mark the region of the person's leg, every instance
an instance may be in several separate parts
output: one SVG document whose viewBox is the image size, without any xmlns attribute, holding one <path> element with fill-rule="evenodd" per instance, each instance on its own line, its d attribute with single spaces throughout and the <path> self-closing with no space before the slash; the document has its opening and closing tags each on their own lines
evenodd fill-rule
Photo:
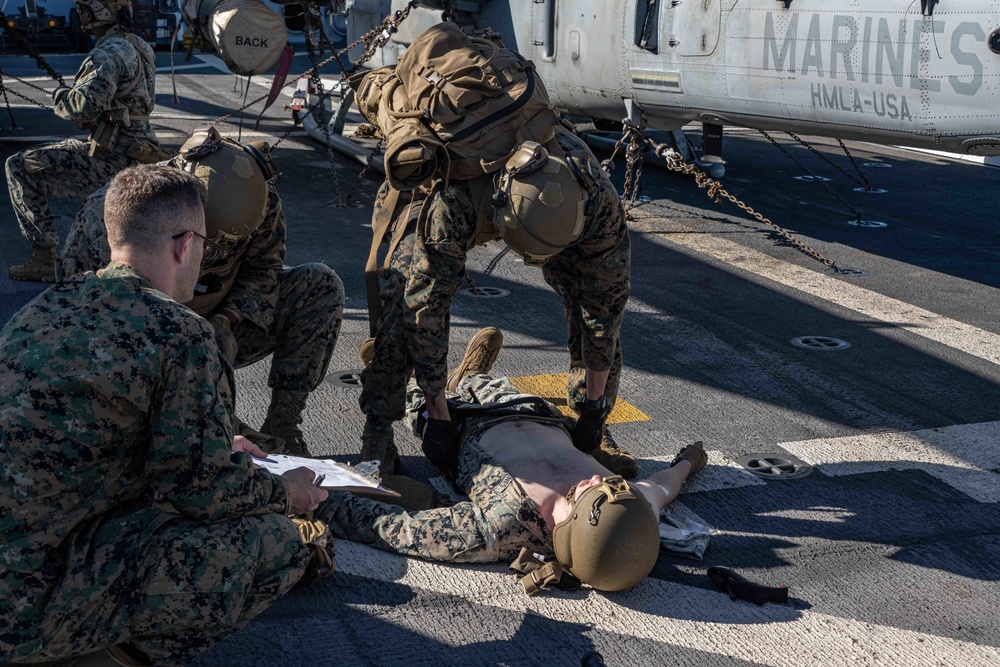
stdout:
<svg viewBox="0 0 1000 667">
<path fill-rule="evenodd" d="M 48 197 L 84 197 L 106 183 L 118 172 L 135 163 L 130 158 L 114 153 L 100 153 L 88 157 L 89 145 L 73 138 L 51 145 L 25 150 L 10 157 L 5 165 L 11 202 L 23 234 L 33 248 L 32 258 L 24 264 L 11 266 L 9 270 L 12 278 L 48 282 L 55 281 L 55 257 L 58 235 L 54 217 L 48 207 Z"/>
<path fill-rule="evenodd" d="M 55 616 L 53 622 L 41 624 L 36 631 L 42 647 L 29 658 L 32 662 L 63 660 L 130 642 L 147 655 L 155 665 L 181 665 L 246 623 L 299 581 L 308 566 L 310 554 L 292 520 L 279 515 L 271 514 L 206 525 L 192 519 L 176 518 L 163 525 L 150 539 L 142 560 L 134 564 L 129 573 L 113 581 L 73 581 L 67 585 L 90 587 L 93 591 L 89 604 Z M 114 554 L 114 544 L 92 545 L 93 553 Z"/>
<path fill-rule="evenodd" d="M 313 516 L 329 525 L 334 537 L 367 544 L 386 551 L 444 562 L 493 562 L 513 559 L 524 545 L 536 551 L 551 552 L 551 545 L 546 542 L 544 520 L 538 526 L 524 525 L 522 508 L 523 498 L 514 480 L 502 469 L 490 463 L 488 457 L 473 443 L 464 443 L 460 453 L 458 485 L 469 490 L 470 501 L 414 513 L 407 512 L 400 507 L 347 493 L 331 493 L 330 498 L 319 506 Z"/>
<path fill-rule="evenodd" d="M 310 263 L 282 270 L 279 280 L 279 293 L 270 330 L 264 332 L 245 319 L 233 327 L 238 344 L 236 366 L 244 367 L 273 353 L 269 380 L 272 396 L 266 419 L 260 431 L 285 440 L 287 454 L 310 456 L 299 427 L 308 394 L 317 387 L 325 375 L 339 334 L 345 297 L 343 285 L 338 275 L 324 264 Z"/>
<path fill-rule="evenodd" d="M 172 522 L 157 535 L 154 546 L 149 550 L 135 583 L 133 597 L 128 603 L 128 628 L 131 642 L 148 656 L 155 665 L 185 665 L 197 655 L 243 626 L 296 584 L 306 570 L 310 554 L 293 522 L 285 516 L 269 514 L 207 525 L 185 520 Z"/>
<path fill-rule="evenodd" d="M 361 461 L 380 460 L 382 473 L 396 473 L 399 467 L 399 456 L 394 442 L 393 423 L 405 417 L 407 379 L 412 371 L 412 364 L 406 347 L 404 327 L 405 319 L 403 295 L 415 237 L 412 232 L 402 238 L 391 259 L 389 275 L 382 283 L 380 296 L 382 307 L 373 344 L 373 358 L 361 373 L 362 388 L 359 404 L 366 418 L 362 439 Z"/>
</svg>

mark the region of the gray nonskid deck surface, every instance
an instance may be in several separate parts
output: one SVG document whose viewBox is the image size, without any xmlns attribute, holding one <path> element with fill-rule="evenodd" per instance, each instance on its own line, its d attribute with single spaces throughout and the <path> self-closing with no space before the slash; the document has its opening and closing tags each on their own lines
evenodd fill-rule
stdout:
<svg viewBox="0 0 1000 667">
<path fill-rule="evenodd" d="M 622 335 L 626 366 L 619 396 L 648 418 L 613 425 L 617 441 L 639 457 L 642 475 L 664 468 L 682 445 L 701 438 L 710 452 L 709 467 L 687 487 L 678 502 L 717 530 L 702 563 L 662 554 L 650 578 L 631 591 L 609 595 L 587 590 L 527 597 L 505 565 L 449 566 L 402 558 L 359 545 L 337 542 L 337 572 L 327 580 L 290 593 L 248 626 L 201 657 L 196 665 L 578 665 L 583 654 L 597 649 L 609 665 L 1000 665 L 1000 599 L 1000 447 L 1000 277 L 996 272 L 1000 234 L 1000 170 L 893 149 L 850 143 L 857 161 L 892 164 L 867 175 L 886 195 L 854 194 L 852 183 L 809 162 L 868 217 L 888 223 L 882 230 L 847 226 L 850 214 L 817 185 L 794 180 L 798 168 L 749 132 L 728 133 L 726 188 L 840 264 L 869 270 L 869 278 L 837 278 L 730 205 L 715 205 L 685 177 L 644 169 L 643 194 L 649 197 L 631 220 L 634 289 Z M 275 153 L 289 228 L 287 264 L 324 261 L 342 277 L 349 295 L 342 333 L 330 367 L 330 378 L 358 369 L 357 345 L 369 335 L 362 269 L 370 241 L 370 210 L 378 181 L 363 179 L 356 208 L 339 208 L 326 151 L 295 130 Z M 564 373 L 567 358 L 561 302 L 534 270 L 507 254 L 489 276 L 483 270 L 503 247 L 495 244 L 473 250 L 468 265 L 475 284 L 507 291 L 499 300 L 457 296 L 452 310 L 451 361 L 456 362 L 474 330 L 493 324 L 506 333 L 495 373 L 519 377 Z M 154 126 L 166 145 L 176 149 L 189 131 L 237 107 L 244 93 L 210 63 L 177 75 L 180 106 L 170 102 L 168 74 L 161 73 Z M 304 427 L 313 452 L 351 462 L 360 447 L 359 389 L 324 382 L 308 401 Z M 45 286 L 8 281 L 5 269 L 29 254 L 8 206 L 0 230 L 0 316 L 5 320 Z M 791 604 L 756 606 L 715 591 L 704 572 L 709 565 L 726 565 L 761 583 L 789 586 Z M 78 135 L 80 131 L 39 109 L 16 105 L 19 132 L 0 131 L 5 157 L 37 138 Z M 763 480 L 746 473 L 735 461 L 748 454 L 794 455 L 817 467 L 810 476 L 788 481 Z M 237 412 L 259 427 L 269 400 L 267 361 L 237 372 Z M 423 480 L 434 474 L 412 436 L 396 425 L 406 473 Z M 259 132 L 244 122 L 243 140 L 279 136 L 290 126 L 281 99 L 266 113 Z M 809 351 L 789 344 L 798 336 L 831 336 L 852 344 L 841 352 Z M 352 189 L 358 166 L 334 158 L 342 198 Z M 5 72 L 34 77 L 30 60 L 0 58 Z M 62 233 L 81 202 L 59 202 Z M 265 93 L 269 77 L 254 77 L 250 94 Z M 835 141 L 818 140 L 819 148 L 837 161 Z M 65 55 L 57 66 L 71 74 L 79 60 Z M 220 127 L 236 137 L 238 118 Z M 299 56 L 292 72 L 305 70 L 308 60 Z"/>
</svg>

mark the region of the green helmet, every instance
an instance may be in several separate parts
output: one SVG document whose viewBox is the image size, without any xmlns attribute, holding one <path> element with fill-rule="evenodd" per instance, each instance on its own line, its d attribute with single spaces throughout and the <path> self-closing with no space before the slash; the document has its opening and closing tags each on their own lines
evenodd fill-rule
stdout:
<svg viewBox="0 0 1000 667">
<path fill-rule="evenodd" d="M 570 515 L 553 528 L 553 538 L 555 555 L 560 564 L 574 576 L 596 589 L 608 591 L 624 590 L 636 585 L 646 577 L 655 565 L 660 547 L 658 517 L 642 493 L 628 485 L 621 476 L 605 477 L 601 484 L 586 489 L 573 504 Z"/>
<path fill-rule="evenodd" d="M 496 208 L 493 219 L 498 233 L 509 247 L 523 257 L 526 265 L 541 265 L 550 257 L 579 242 L 585 236 L 588 213 L 588 198 L 578 166 L 569 159 L 551 154 L 546 148 L 534 141 L 525 141 L 508 161 L 497 179 L 497 189 L 493 196 L 493 203 Z"/>
<path fill-rule="evenodd" d="M 74 0 L 78 10 L 88 9 L 93 17 L 92 21 L 86 24 L 80 24 L 85 31 L 103 25 L 116 25 L 118 22 L 118 16 L 122 9 L 132 9 L 132 4 L 131 0 Z"/>
<path fill-rule="evenodd" d="M 230 252 L 240 240 L 254 233 L 262 222 L 268 198 L 268 184 L 278 176 L 271 162 L 268 143 L 256 142 L 243 146 L 234 141 L 223 139 L 214 127 L 197 129 L 182 146 L 175 162 L 180 168 L 194 175 L 203 182 L 207 190 L 207 199 L 205 207 L 206 237 Z"/>
</svg>

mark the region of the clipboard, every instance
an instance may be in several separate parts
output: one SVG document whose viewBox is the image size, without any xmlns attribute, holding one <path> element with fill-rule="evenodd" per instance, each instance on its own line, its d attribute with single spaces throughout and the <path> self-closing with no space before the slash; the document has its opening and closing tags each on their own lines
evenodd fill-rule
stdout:
<svg viewBox="0 0 1000 667">
<path fill-rule="evenodd" d="M 326 459 L 317 459 L 277 454 L 269 454 L 266 459 L 251 456 L 253 463 L 259 467 L 277 475 L 299 467 L 306 467 L 323 478 L 319 487 L 331 490 L 368 493 L 378 495 L 383 495 L 388 498 L 400 497 L 398 493 L 381 485 L 379 480 L 357 470 L 349 465 Z"/>
</svg>

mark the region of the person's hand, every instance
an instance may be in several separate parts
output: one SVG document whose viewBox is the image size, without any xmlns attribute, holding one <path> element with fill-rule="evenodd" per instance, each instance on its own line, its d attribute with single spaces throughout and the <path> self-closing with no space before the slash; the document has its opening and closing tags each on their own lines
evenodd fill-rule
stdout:
<svg viewBox="0 0 1000 667">
<path fill-rule="evenodd" d="M 234 452 L 241 452 L 248 453 L 257 458 L 267 458 L 267 453 L 247 438 L 240 435 L 235 435 L 231 451 Z"/>
<path fill-rule="evenodd" d="M 58 104 L 61 100 L 71 89 L 71 88 L 65 85 L 59 85 L 52 93 L 52 99 L 54 104 Z"/>
<path fill-rule="evenodd" d="M 235 364 L 236 356 L 238 348 L 238 344 L 232 329 L 231 320 L 224 315 L 218 313 L 211 316 L 208 321 L 213 327 L 215 334 L 215 339 L 220 352 L 231 364 Z"/>
<path fill-rule="evenodd" d="M 314 485 L 316 474 L 307 467 L 299 467 L 286 472 L 282 476 L 286 482 L 288 490 L 288 504 L 286 513 L 290 516 L 303 514 L 315 510 L 319 503 L 328 498 L 328 491 Z"/>
<path fill-rule="evenodd" d="M 579 418 L 572 432 L 572 440 L 575 448 L 586 454 L 590 454 L 600 445 L 604 424 L 609 411 L 606 398 L 604 396 L 595 400 L 586 400 L 581 403 L 578 410 Z"/>
<path fill-rule="evenodd" d="M 458 431 L 453 421 L 428 418 L 424 431 L 421 446 L 426 457 L 452 480 L 456 475 L 459 449 Z"/>
</svg>

